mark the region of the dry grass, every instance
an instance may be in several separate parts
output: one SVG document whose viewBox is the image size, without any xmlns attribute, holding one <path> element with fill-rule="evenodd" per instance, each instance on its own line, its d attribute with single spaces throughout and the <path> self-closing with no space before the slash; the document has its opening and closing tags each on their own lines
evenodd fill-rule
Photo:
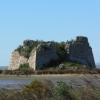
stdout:
<svg viewBox="0 0 100 100">
<path fill-rule="evenodd" d="M 86 78 L 82 79 L 86 82 L 86 85 L 84 87 L 80 88 L 75 88 L 73 94 L 76 98 L 76 100 L 100 100 L 100 86 L 98 87 L 97 88 L 98 84 L 91 79 L 84 79 Z"/>
<path fill-rule="evenodd" d="M 35 71 L 34 75 L 35 73 L 35 75 L 48 74 L 100 74 L 100 69 L 94 69 L 90 70 L 86 69 L 87 70 L 39 70 Z"/>
</svg>

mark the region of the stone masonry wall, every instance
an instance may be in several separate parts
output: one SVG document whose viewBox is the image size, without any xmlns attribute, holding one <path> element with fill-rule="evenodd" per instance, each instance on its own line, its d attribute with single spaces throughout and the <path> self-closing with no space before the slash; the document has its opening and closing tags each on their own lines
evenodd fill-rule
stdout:
<svg viewBox="0 0 100 100">
<path fill-rule="evenodd" d="M 52 45 L 50 42 L 47 46 L 45 45 L 46 46 L 38 45 L 37 49 L 36 58 L 36 68 L 44 66 L 48 64 L 51 60 L 55 60 L 59 59 L 59 57 L 56 52 L 56 50 Z"/>
<path fill-rule="evenodd" d="M 65 48 L 67 53 L 69 56 L 69 60 L 84 64 L 85 65 L 89 67 L 95 67 L 94 57 L 93 56 L 92 49 L 89 45 L 87 37 L 79 36 L 75 38 L 77 39 L 70 44 L 66 44 Z"/>
<path fill-rule="evenodd" d="M 27 63 L 29 63 L 29 66 L 35 70 L 39 67 L 41 66 L 42 68 L 43 65 L 47 65 L 51 60 L 55 60 L 59 59 L 59 58 L 56 52 L 56 50 L 50 43 L 46 45 L 39 45 L 31 51 L 31 53 L 29 59 L 24 58 L 26 57 L 20 56 L 20 55 L 18 51 L 16 51 L 12 52 L 12 55 L 10 60 L 10 64 L 8 70 L 12 70 L 17 69 L 19 68 L 20 64 Z"/>
<path fill-rule="evenodd" d="M 27 62 L 27 59 L 22 56 L 20 56 L 18 51 L 16 51 L 12 52 L 12 53 L 10 61 L 10 64 L 8 70 L 14 70 L 19 68 L 19 65 Z"/>
<path fill-rule="evenodd" d="M 28 60 L 29 66 L 35 70 L 36 70 L 36 49 L 35 47 L 32 51 L 30 56 Z"/>
</svg>

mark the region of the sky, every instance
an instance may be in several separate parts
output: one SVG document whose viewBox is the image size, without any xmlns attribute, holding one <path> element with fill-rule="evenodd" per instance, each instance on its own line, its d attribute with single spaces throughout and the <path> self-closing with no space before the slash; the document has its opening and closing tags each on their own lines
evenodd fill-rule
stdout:
<svg viewBox="0 0 100 100">
<path fill-rule="evenodd" d="M 92 49 L 95 61 L 96 62 L 100 62 L 100 36 L 100 0 L 0 0 L 0 66 L 9 66 L 9 65 L 11 54 L 19 45 L 22 45 L 24 40 L 28 39 L 37 40 L 52 41 L 52 40 L 60 42 L 63 41 L 72 40 L 70 39 L 75 39 L 76 36 L 84 36 L 88 37 L 88 40 Z"/>
</svg>

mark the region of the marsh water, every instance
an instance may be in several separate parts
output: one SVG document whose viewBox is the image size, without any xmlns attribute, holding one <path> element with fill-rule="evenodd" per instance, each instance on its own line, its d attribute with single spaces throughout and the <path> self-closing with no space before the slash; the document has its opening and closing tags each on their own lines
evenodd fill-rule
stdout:
<svg viewBox="0 0 100 100">
<path fill-rule="evenodd" d="M 3 76 L 1 74 L 0 79 L 0 89 L 20 89 L 24 87 L 24 85 L 27 85 L 31 83 L 32 81 L 37 80 L 42 81 L 42 82 L 46 80 L 49 80 L 53 82 L 53 84 L 54 84 L 56 85 L 58 81 L 62 81 L 68 83 L 66 84 L 72 83 L 73 88 L 74 87 L 78 87 L 76 86 L 81 87 L 87 85 L 87 83 L 85 79 L 87 79 L 93 83 L 95 85 L 99 87 L 100 87 L 100 75 L 72 75 L 74 74 L 70 75 L 71 74 L 67 75 L 40 75 L 24 76 L 5 76 L 7 75 Z M 0 69 L 3 70 L 7 70 L 8 68 L 8 66 L 0 66 Z"/>
<path fill-rule="evenodd" d="M 87 80 L 91 81 L 93 84 L 99 87 L 100 87 L 100 75 L 78 75 L 74 74 L 76 75 L 72 75 L 68 74 L 70 75 L 41 75 L 25 76 L 0 76 L 0 89 L 20 89 L 24 87 L 24 86 L 29 84 L 34 80 L 38 80 L 43 82 L 44 81 L 52 81 L 55 86 L 57 82 L 60 81 L 66 82 L 67 84 L 72 83 L 72 86 L 75 87 L 81 87 L 87 85 L 88 85 L 88 81 Z"/>
</svg>

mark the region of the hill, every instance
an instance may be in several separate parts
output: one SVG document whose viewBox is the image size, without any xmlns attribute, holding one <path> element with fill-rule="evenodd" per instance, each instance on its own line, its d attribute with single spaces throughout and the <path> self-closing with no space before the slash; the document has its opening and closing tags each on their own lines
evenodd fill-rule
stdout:
<svg viewBox="0 0 100 100">
<path fill-rule="evenodd" d="M 96 64 L 97 66 L 100 65 L 100 62 L 97 62 Z"/>
<path fill-rule="evenodd" d="M 0 70 L 8 70 L 8 66 L 0 66 Z"/>
</svg>

